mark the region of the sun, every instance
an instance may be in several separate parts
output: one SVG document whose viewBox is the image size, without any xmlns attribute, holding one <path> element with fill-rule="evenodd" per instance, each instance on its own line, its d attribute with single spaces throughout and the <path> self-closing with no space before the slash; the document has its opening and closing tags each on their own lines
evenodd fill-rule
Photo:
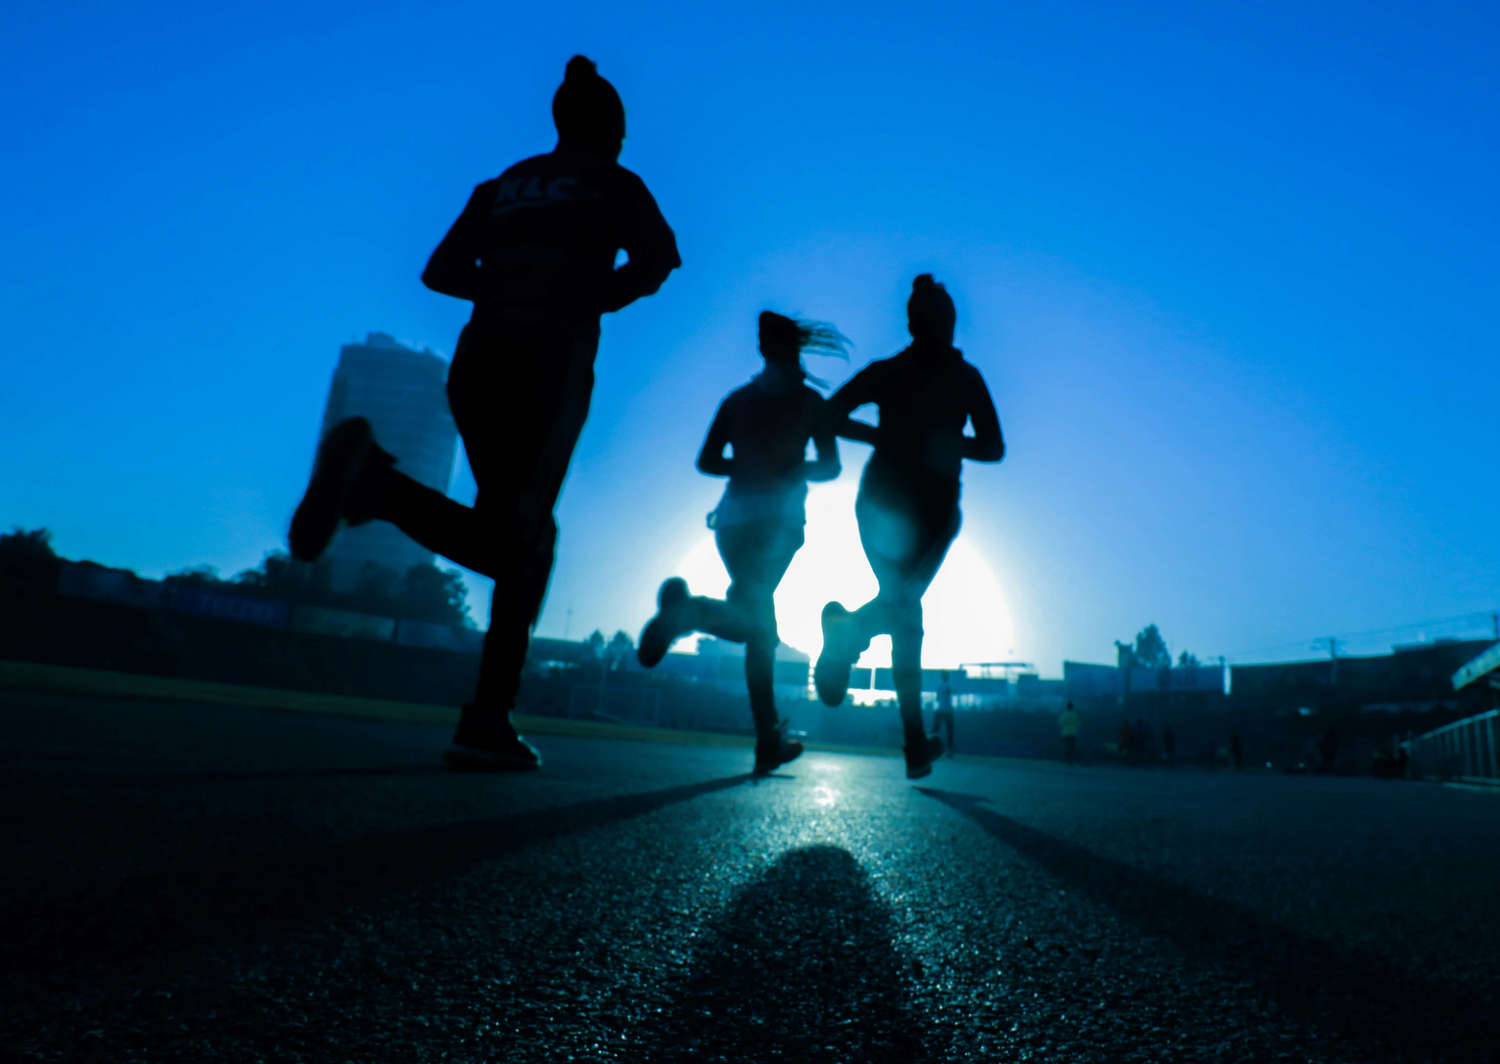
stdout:
<svg viewBox="0 0 1500 1064">
<path fill-rule="evenodd" d="M 822 646 L 820 615 L 824 603 L 836 599 L 852 609 L 875 596 L 878 587 L 860 545 L 854 511 L 857 487 L 852 478 L 825 485 L 813 485 L 808 497 L 806 540 L 781 583 L 775 598 L 781 641 L 816 658 Z M 1008 661 L 1014 641 L 1011 619 L 1000 584 L 973 545 L 960 533 L 923 601 L 926 634 L 923 647 L 923 665 L 932 668 L 957 667 L 960 663 Z M 711 532 L 706 534 L 683 559 L 678 570 L 695 594 L 722 597 L 730 581 L 718 554 Z M 861 665 L 884 667 L 890 663 L 889 637 L 879 637 L 861 659 Z"/>
</svg>

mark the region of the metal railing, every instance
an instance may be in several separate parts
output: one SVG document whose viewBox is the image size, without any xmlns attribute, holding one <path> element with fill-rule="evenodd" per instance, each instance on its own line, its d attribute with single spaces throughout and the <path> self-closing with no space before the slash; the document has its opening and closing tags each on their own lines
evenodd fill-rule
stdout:
<svg viewBox="0 0 1500 1064">
<path fill-rule="evenodd" d="M 1409 757 L 1409 774 L 1414 778 L 1427 777 L 1471 783 L 1493 784 L 1500 783 L 1500 763 L 1497 759 L 1497 747 L 1500 743 L 1500 708 L 1463 719 L 1402 743 Z"/>
</svg>

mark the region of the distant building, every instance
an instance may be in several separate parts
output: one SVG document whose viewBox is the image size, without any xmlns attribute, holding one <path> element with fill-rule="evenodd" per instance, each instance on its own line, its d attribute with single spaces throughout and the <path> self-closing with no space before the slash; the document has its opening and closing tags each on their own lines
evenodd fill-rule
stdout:
<svg viewBox="0 0 1500 1064">
<path fill-rule="evenodd" d="M 378 443 L 398 458 L 398 469 L 427 486 L 446 492 L 453 476 L 458 436 L 445 395 L 448 361 L 428 351 L 408 348 L 385 333 L 371 332 L 365 343 L 344 345 L 332 379 L 319 439 L 344 418 L 362 415 L 370 420 Z M 433 564 L 434 556 L 388 522 L 375 521 L 341 531 L 325 558 L 331 586 L 339 590 L 353 590 L 375 567 L 401 576 L 414 565 Z"/>
</svg>

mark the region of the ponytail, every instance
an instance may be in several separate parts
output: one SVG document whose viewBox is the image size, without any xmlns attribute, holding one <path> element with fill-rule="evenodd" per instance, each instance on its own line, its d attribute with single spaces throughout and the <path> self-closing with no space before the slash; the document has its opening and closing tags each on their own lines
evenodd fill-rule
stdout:
<svg viewBox="0 0 1500 1064">
<path fill-rule="evenodd" d="M 848 359 L 848 348 L 851 343 L 832 323 L 796 319 L 770 311 L 763 311 L 759 317 L 762 354 L 766 359 L 793 371 L 801 378 L 807 378 L 808 374 L 801 360 L 802 353 L 810 353 Z"/>
</svg>

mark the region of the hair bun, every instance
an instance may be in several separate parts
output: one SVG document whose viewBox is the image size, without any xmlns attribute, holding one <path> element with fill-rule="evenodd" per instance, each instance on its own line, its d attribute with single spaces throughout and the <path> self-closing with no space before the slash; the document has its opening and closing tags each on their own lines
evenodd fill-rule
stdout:
<svg viewBox="0 0 1500 1064">
<path fill-rule="evenodd" d="M 593 61 L 582 55 L 576 55 L 568 61 L 565 70 L 565 80 L 571 80 L 582 79 L 592 77 L 597 77 L 597 66 Z"/>
<path fill-rule="evenodd" d="M 915 276 L 912 285 L 912 292 L 907 305 L 909 328 L 914 339 L 934 341 L 951 346 L 956 322 L 956 310 L 951 297 L 944 286 L 936 281 L 932 275 L 926 273 Z"/>
</svg>

